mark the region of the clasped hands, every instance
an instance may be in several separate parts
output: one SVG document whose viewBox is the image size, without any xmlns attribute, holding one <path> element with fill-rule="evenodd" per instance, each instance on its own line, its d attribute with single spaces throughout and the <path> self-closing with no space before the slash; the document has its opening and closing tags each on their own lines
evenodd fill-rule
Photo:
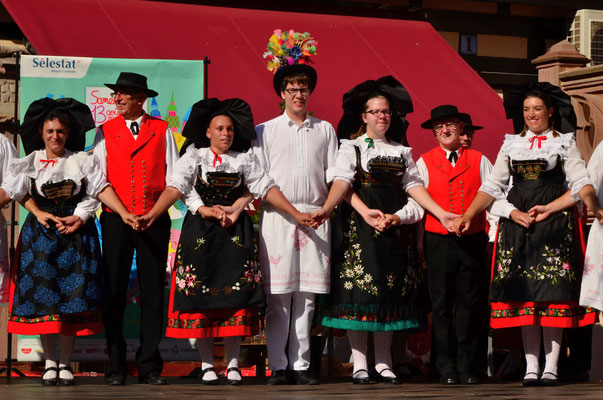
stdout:
<svg viewBox="0 0 603 400">
<path fill-rule="evenodd" d="M 38 211 L 35 215 L 39 223 L 43 225 L 46 228 L 50 228 L 49 222 L 54 222 L 55 226 L 59 233 L 66 235 L 74 233 L 84 225 L 83 221 L 80 217 L 76 215 L 72 215 L 64 217 L 58 217 L 48 212 L 44 211 Z"/>
<path fill-rule="evenodd" d="M 516 223 L 527 229 L 534 224 L 545 220 L 552 214 L 547 205 L 535 205 L 526 212 L 515 209 L 510 213 L 509 217 Z M 471 223 L 471 217 L 466 214 L 454 219 L 453 224 L 453 231 L 460 237 L 461 235 L 469 230 Z"/>
</svg>

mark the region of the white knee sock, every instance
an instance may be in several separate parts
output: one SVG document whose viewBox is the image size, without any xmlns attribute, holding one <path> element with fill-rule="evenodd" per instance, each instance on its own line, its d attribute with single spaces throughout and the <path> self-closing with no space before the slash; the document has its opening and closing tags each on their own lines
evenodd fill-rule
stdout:
<svg viewBox="0 0 603 400">
<path fill-rule="evenodd" d="M 377 372 L 384 377 L 393 378 L 397 376 L 390 370 L 391 360 L 391 343 L 393 334 L 390 330 L 389 332 L 374 332 L 373 337 L 375 353 L 375 368 Z"/>
<path fill-rule="evenodd" d="M 213 345 L 214 339 L 212 338 L 197 339 L 197 346 L 199 350 L 201 357 L 202 365 L 201 367 L 202 371 L 208 368 L 213 368 L 214 364 L 214 347 Z M 202 380 L 214 380 L 218 379 L 216 373 L 211 371 L 204 374 Z"/>
<path fill-rule="evenodd" d="M 224 340 L 227 359 L 227 370 L 231 368 L 238 368 L 238 360 L 240 352 L 240 348 L 242 339 L 240 336 L 236 336 L 232 337 L 225 337 Z M 241 380 L 241 375 L 235 371 L 231 371 L 227 373 L 227 378 L 231 380 Z"/>
<path fill-rule="evenodd" d="M 534 379 L 534 376 L 528 377 L 527 374 L 539 373 L 539 360 L 541 336 L 541 326 L 530 325 L 528 326 L 522 326 L 522 335 L 527 367 L 526 368 L 526 377 Z"/>
<path fill-rule="evenodd" d="M 551 327 L 543 327 L 543 341 L 545 352 L 545 360 L 546 360 L 544 372 L 542 378 L 557 379 L 557 372 L 561 340 L 562 338 L 563 328 Z"/>
<path fill-rule="evenodd" d="M 40 335 L 40 339 L 45 359 L 45 368 L 57 368 L 56 355 L 56 334 L 44 334 Z M 57 372 L 53 371 L 49 371 L 43 375 L 42 379 L 55 379 L 57 376 Z"/>
<path fill-rule="evenodd" d="M 76 337 L 72 336 L 60 335 L 60 353 L 59 369 L 62 367 L 66 367 L 70 366 L 71 357 L 73 350 Z M 59 370 L 59 378 L 69 380 L 73 379 L 73 375 L 70 371 L 66 370 Z"/>
<path fill-rule="evenodd" d="M 348 330 L 347 333 L 351 348 L 354 364 L 353 378 L 359 379 L 368 378 L 368 369 L 366 353 L 367 353 L 367 344 L 368 332 L 364 331 L 360 331 Z"/>
</svg>

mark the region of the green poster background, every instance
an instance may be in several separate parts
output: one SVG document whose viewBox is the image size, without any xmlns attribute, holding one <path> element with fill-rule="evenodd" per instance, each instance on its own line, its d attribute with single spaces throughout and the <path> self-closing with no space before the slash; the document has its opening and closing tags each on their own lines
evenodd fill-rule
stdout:
<svg viewBox="0 0 603 400">
<path fill-rule="evenodd" d="M 103 85 L 107 83 L 115 83 L 120 72 L 136 72 L 147 76 L 149 88 L 159 92 L 158 97 L 147 100 L 146 111 L 150 114 L 168 121 L 179 148 L 184 140 L 180 134 L 193 104 L 203 98 L 204 88 L 204 64 L 202 60 L 152 60 L 46 56 L 36 55 L 21 57 L 20 106 L 20 114 L 21 122 L 30 103 L 44 97 L 56 98 L 71 97 L 89 105 L 98 126 L 115 116 L 115 107 L 110 96 L 111 90 Z M 125 318 L 125 335 L 128 340 L 128 358 L 134 353 L 139 331 L 138 285 L 134 259 L 130 281 L 130 285 Z M 104 341 L 101 334 L 95 337 L 78 338 L 74 354 L 75 360 L 94 359 L 104 359 Z M 169 282 L 170 267 L 174 264 L 175 252 L 186 207 L 179 200 L 170 210 L 172 224 L 166 281 Z M 24 361 L 40 360 L 41 348 L 37 337 L 19 336 L 18 359 Z M 166 359 L 180 359 L 189 352 L 189 346 L 164 339 L 160 350 Z M 86 150 L 91 151 L 95 133 L 93 129 L 86 134 Z M 27 215 L 26 209 L 20 208 L 20 226 Z M 166 285 L 166 293 L 170 290 Z M 182 351 L 178 350 L 182 345 Z"/>
</svg>

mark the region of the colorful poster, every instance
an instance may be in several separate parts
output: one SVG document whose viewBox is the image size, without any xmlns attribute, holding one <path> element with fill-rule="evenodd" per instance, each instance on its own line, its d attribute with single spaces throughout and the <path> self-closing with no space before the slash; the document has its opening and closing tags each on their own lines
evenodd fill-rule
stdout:
<svg viewBox="0 0 603 400">
<path fill-rule="evenodd" d="M 180 134 L 186 123 L 191 106 L 203 97 L 204 89 L 204 65 L 202 60 L 155 60 L 44 56 L 21 56 L 20 115 L 21 121 L 30 102 L 45 97 L 55 98 L 70 97 L 89 105 L 97 126 L 116 116 L 115 105 L 111 96 L 112 90 L 103 84 L 108 83 L 115 83 L 120 72 L 136 72 L 147 76 L 149 88 L 160 93 L 157 97 L 148 99 L 145 109 L 149 114 L 167 121 L 179 147 L 185 142 Z M 125 317 L 125 333 L 128 343 L 128 358 L 133 358 L 137 340 L 139 336 L 138 282 L 134 258 Z M 179 200 L 170 210 L 172 225 L 168 262 L 166 266 L 166 295 L 169 289 L 169 280 L 182 223 L 187 208 Z M 105 354 L 104 341 L 100 335 L 93 337 L 77 338 L 77 350 L 74 359 L 98 359 L 99 354 Z M 39 358 L 39 341 L 37 337 L 19 336 L 18 360 L 30 360 Z M 174 358 L 180 358 L 184 352 L 172 350 L 181 348 L 190 348 L 189 342 L 163 339 L 161 347 L 165 360 L 171 359 L 171 355 L 179 354 Z M 86 134 L 86 150 L 91 151 L 95 133 L 93 129 Z M 21 207 L 20 214 L 20 225 L 24 220 L 27 212 Z"/>
</svg>

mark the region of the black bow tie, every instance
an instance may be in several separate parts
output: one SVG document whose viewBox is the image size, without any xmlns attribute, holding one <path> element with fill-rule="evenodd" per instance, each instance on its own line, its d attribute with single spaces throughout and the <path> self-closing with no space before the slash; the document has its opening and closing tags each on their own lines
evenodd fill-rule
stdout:
<svg viewBox="0 0 603 400">
<path fill-rule="evenodd" d="M 139 132 L 139 127 L 138 123 L 134 121 L 134 122 L 131 123 L 130 128 L 131 131 L 134 136 L 138 136 L 137 135 Z"/>
<path fill-rule="evenodd" d="M 451 152 L 448 158 L 451 164 L 455 164 L 458 159 L 458 153 L 457 155 L 456 151 L 452 151 L 454 152 Z"/>
</svg>

